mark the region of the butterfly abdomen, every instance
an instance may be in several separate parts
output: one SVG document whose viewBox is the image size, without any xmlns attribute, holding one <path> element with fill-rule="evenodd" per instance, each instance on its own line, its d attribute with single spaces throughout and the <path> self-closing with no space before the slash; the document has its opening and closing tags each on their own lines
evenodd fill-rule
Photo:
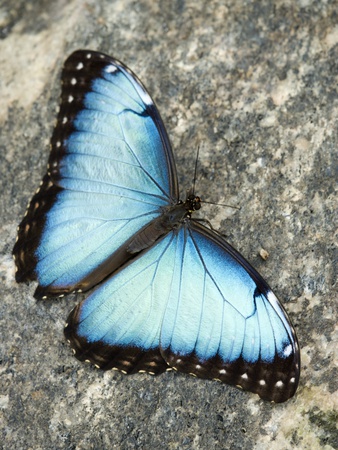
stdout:
<svg viewBox="0 0 338 450">
<path fill-rule="evenodd" d="M 167 207 L 160 217 L 158 217 L 137 234 L 128 247 L 128 253 L 134 254 L 139 252 L 144 249 L 148 248 L 152 245 L 162 236 L 174 229 L 180 226 L 184 218 L 190 214 L 187 210 L 186 203 L 179 203 L 176 205 Z"/>
</svg>

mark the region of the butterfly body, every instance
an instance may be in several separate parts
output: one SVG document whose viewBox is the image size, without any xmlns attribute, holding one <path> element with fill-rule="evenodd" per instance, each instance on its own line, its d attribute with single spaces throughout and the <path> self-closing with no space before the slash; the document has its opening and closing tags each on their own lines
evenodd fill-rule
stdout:
<svg viewBox="0 0 338 450">
<path fill-rule="evenodd" d="M 154 220 L 140 232 L 138 234 L 128 247 L 128 251 L 131 253 L 137 253 L 149 247 L 157 241 L 157 239 L 170 231 L 179 227 L 186 218 L 191 218 L 191 214 L 200 208 L 201 204 L 200 198 L 194 195 L 190 189 L 185 202 L 180 201 L 175 205 L 162 208 L 162 212 L 161 216 Z"/>
<path fill-rule="evenodd" d="M 102 369 L 117 369 L 127 373 L 142 371 L 157 374 L 171 368 L 203 378 L 216 379 L 259 394 L 262 398 L 277 402 L 285 401 L 295 393 L 298 384 L 300 367 L 299 349 L 295 332 L 285 311 L 267 284 L 251 265 L 217 233 L 190 216 L 201 207 L 201 199 L 190 189 L 184 202 L 180 202 L 175 164 L 168 138 L 155 104 L 137 77 L 119 61 L 97 52 L 77 51 L 66 60 L 62 76 L 63 85 L 60 112 L 52 140 L 52 148 L 47 172 L 18 229 L 18 238 L 13 251 L 17 268 L 16 281 L 38 280 L 35 297 L 62 295 L 75 291 L 84 291 L 98 287 L 69 314 L 65 333 L 78 359 L 90 361 Z"/>
</svg>

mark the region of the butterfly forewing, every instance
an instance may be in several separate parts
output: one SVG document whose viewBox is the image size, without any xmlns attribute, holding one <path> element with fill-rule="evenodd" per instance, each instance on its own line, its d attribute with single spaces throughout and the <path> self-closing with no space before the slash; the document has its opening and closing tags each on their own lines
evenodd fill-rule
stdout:
<svg viewBox="0 0 338 450">
<path fill-rule="evenodd" d="M 79 290 L 86 290 L 101 281 L 131 256 L 127 249 L 134 236 L 144 227 L 161 214 L 161 208 L 177 200 L 178 192 L 175 164 L 169 142 L 157 109 L 141 83 L 122 63 L 100 53 L 85 51 L 77 51 L 68 58 L 63 69 L 61 105 L 56 127 L 52 139 L 52 148 L 48 166 L 48 172 L 39 191 L 33 198 L 18 231 L 18 239 L 13 251 L 17 267 L 16 281 L 37 280 L 39 285 L 35 296 L 54 295 Z"/>
<path fill-rule="evenodd" d="M 39 188 L 30 202 L 25 215 L 18 228 L 18 234 L 17 241 L 14 247 L 13 251 L 16 267 L 16 281 L 21 282 L 36 279 L 35 269 L 38 260 L 35 254 L 40 242 L 40 237 L 45 224 L 47 214 L 51 207 L 55 202 L 58 194 L 63 190 L 53 184 L 48 174 L 46 174 Z"/>
</svg>

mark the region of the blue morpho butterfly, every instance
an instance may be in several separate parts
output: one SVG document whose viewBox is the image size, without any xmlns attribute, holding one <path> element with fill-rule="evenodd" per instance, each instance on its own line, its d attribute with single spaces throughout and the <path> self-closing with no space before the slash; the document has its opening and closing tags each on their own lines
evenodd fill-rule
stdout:
<svg viewBox="0 0 338 450">
<path fill-rule="evenodd" d="M 168 137 L 156 106 L 138 78 L 122 63 L 101 53 L 80 50 L 72 54 L 65 63 L 62 75 L 61 107 L 52 139 L 48 170 L 18 229 L 18 238 L 13 251 L 17 268 L 16 281 L 38 280 L 35 297 L 60 296 L 76 291 L 86 291 L 99 284 L 97 288 L 70 313 L 64 332 L 79 360 L 86 360 L 103 369 L 118 369 L 125 373 L 145 372 L 158 374 L 170 368 L 199 377 L 214 379 L 257 393 L 261 398 L 281 403 L 293 396 L 297 388 L 300 370 L 300 353 L 295 332 L 283 308 L 267 284 L 251 265 L 217 233 L 191 218 L 191 214 L 200 207 L 200 200 L 191 189 L 185 201 L 180 201 L 175 163 Z"/>
</svg>

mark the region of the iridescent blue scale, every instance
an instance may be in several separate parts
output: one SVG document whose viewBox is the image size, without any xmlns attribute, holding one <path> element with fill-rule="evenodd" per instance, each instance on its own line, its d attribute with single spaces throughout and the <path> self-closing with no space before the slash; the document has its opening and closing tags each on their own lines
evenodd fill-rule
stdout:
<svg viewBox="0 0 338 450">
<path fill-rule="evenodd" d="M 136 76 L 120 62 L 108 56 L 93 51 L 77 51 L 68 58 L 63 69 L 61 107 L 52 139 L 52 147 L 47 171 L 40 188 L 34 196 L 19 227 L 18 238 L 13 251 L 17 268 L 16 281 L 37 280 L 36 298 L 61 295 L 76 291 L 85 291 L 97 286 L 69 315 L 65 333 L 78 359 L 90 361 L 102 369 L 116 368 L 126 373 L 141 371 L 157 374 L 171 368 L 203 378 L 217 379 L 259 394 L 261 398 L 277 402 L 285 401 L 294 395 L 298 384 L 300 368 L 299 348 L 294 330 L 283 308 L 267 284 L 251 265 L 217 233 L 191 218 L 192 213 L 202 205 L 200 199 L 190 190 L 185 201 L 180 203 L 175 164 L 168 137 L 157 109 L 148 93 Z"/>
</svg>

